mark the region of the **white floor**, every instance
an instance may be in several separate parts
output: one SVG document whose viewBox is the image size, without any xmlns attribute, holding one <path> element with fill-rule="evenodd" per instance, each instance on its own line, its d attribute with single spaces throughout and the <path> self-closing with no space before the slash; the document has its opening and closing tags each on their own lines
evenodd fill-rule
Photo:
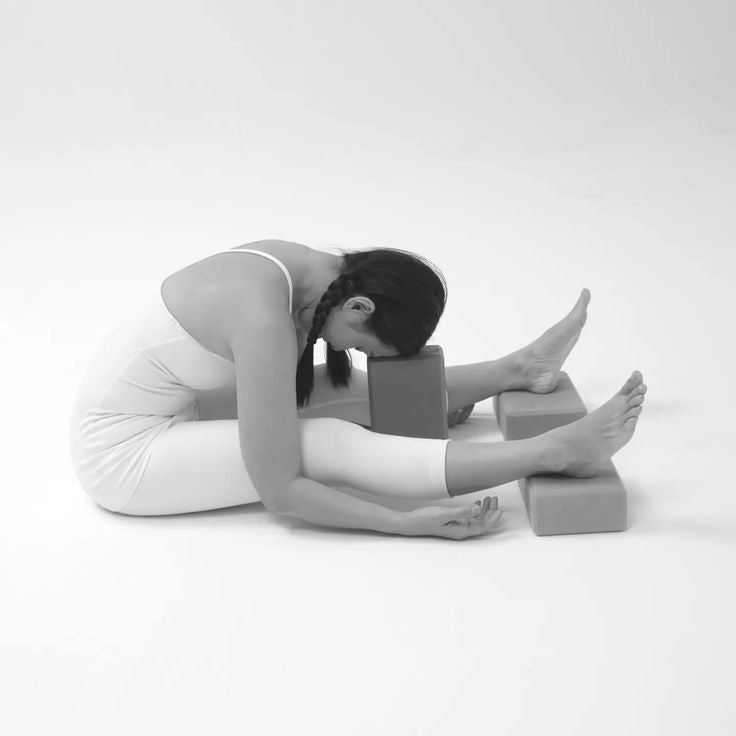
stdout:
<svg viewBox="0 0 736 736">
<path fill-rule="evenodd" d="M 618 71 L 616 94 L 595 91 L 607 67 L 594 66 L 589 82 L 577 76 L 578 105 L 560 81 L 561 108 L 531 69 L 570 80 L 578 67 L 556 55 L 547 70 L 539 57 L 502 91 L 504 105 L 480 107 L 483 74 L 461 85 L 399 52 L 410 14 L 406 8 L 386 53 L 407 78 L 430 86 L 400 87 L 385 58 L 376 71 L 368 62 L 374 47 L 363 40 L 353 59 L 348 39 L 362 26 L 358 7 L 329 26 L 350 64 L 342 77 L 322 46 L 307 43 L 320 25 L 313 18 L 305 36 L 261 7 L 257 23 L 288 29 L 289 64 L 253 31 L 256 63 L 237 67 L 248 24 L 231 3 L 181 3 L 167 53 L 158 52 L 174 7 L 163 1 L 140 29 L 131 16 L 78 3 L 64 16 L 49 3 L 39 17 L 17 8 L 4 48 L 21 71 L 6 84 L 8 144 L 3 148 L 0 321 L 3 336 L 5 491 L 0 523 L 0 732 L 11 734 L 433 734 L 576 735 L 733 734 L 736 730 L 732 685 L 736 678 L 736 500 L 733 479 L 733 348 L 736 136 L 718 13 L 713 2 L 704 37 L 671 68 L 644 54 L 648 27 L 638 15 L 628 40 L 643 66 Z M 321 247 L 401 247 L 426 255 L 446 273 L 450 293 L 447 310 L 432 342 L 442 344 L 448 364 L 489 360 L 526 344 L 569 310 L 584 285 L 592 291 L 588 323 L 565 367 L 590 409 L 605 401 L 637 367 L 650 388 L 634 440 L 613 458 L 629 492 L 630 528 L 624 533 L 538 537 L 530 530 L 515 482 L 493 490 L 505 512 L 503 528 L 487 537 L 459 542 L 322 528 L 269 514 L 260 505 L 174 517 L 136 518 L 107 513 L 85 496 L 72 474 L 66 441 L 69 402 L 97 338 L 133 299 L 151 292 L 169 272 L 217 250 L 271 236 Z M 450 435 L 456 440 L 500 441 L 489 400 Z M 673 52 L 692 18 L 683 16 L 658 37 Z M 474 30 L 466 48 L 479 49 L 482 34 L 463 13 L 453 20 Z M 407 47 L 426 62 L 431 52 L 416 35 Z M 613 51 L 579 45 L 575 49 L 612 62 Z M 451 57 L 453 74 L 477 68 L 466 59 Z M 364 90 L 346 98 L 353 72 Z M 458 101 L 477 104 L 467 117 L 458 112 Z M 307 46 L 313 54 L 302 67 L 297 60 Z M 535 81 L 529 101 L 520 90 Z"/>
</svg>

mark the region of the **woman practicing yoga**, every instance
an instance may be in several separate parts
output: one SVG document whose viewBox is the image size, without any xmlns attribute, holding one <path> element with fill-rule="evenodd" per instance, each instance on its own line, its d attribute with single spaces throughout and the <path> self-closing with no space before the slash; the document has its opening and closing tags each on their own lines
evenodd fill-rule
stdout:
<svg viewBox="0 0 736 736">
<path fill-rule="evenodd" d="M 496 497 L 449 508 L 431 501 L 485 489 L 538 473 L 549 472 L 588 477 L 632 438 L 646 390 L 641 373 L 635 370 L 615 396 L 580 420 L 530 439 L 484 443 L 403 437 L 372 433 L 366 372 L 352 368 L 347 350 L 353 347 L 373 357 L 416 354 L 432 335 L 447 303 L 444 278 L 433 265 L 418 255 L 395 249 L 344 251 L 339 255 L 280 240 L 264 240 L 209 256 L 168 276 L 156 294 L 103 336 L 79 385 L 70 416 L 70 446 L 74 469 L 83 488 L 101 507 L 124 514 L 153 515 L 193 512 L 261 501 L 267 509 L 325 526 L 368 529 L 404 535 L 430 535 L 457 539 L 489 533 L 501 516 Z M 585 322 L 590 293 L 584 288 L 573 310 L 531 344 L 496 360 L 445 368 L 450 413 L 501 392 L 517 388 L 545 394 L 555 388 L 559 373 Z M 313 346 L 319 337 L 327 343 L 327 364 L 313 366 Z M 405 512 L 390 508 L 390 497 L 411 498 L 419 508 Z"/>
</svg>

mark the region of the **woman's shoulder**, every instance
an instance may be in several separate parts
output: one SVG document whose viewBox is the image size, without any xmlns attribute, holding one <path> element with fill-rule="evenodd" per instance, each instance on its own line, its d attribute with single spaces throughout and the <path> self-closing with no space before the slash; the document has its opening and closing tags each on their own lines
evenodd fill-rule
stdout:
<svg viewBox="0 0 736 736">
<path fill-rule="evenodd" d="M 259 251 L 275 257 L 280 260 L 292 263 L 297 267 L 306 261 L 313 249 L 305 245 L 290 241 L 269 239 L 269 240 L 256 241 L 235 247 L 225 251 L 220 251 L 213 255 L 217 256 L 230 253 L 234 251 Z"/>
<path fill-rule="evenodd" d="M 260 257 L 256 254 L 249 254 L 248 251 L 256 251 L 272 257 L 282 263 L 289 273 L 292 283 L 298 281 L 307 265 L 312 249 L 305 245 L 288 241 L 278 240 L 264 240 L 245 244 L 231 249 L 213 254 L 212 259 L 222 264 L 224 273 L 229 274 L 233 268 L 242 273 L 251 273 L 255 270 L 264 272 L 263 266 L 266 266 L 265 271 L 275 272 L 266 265 L 271 259 Z M 236 259 L 231 256 L 238 251 L 245 251 L 247 257 L 238 254 Z"/>
<path fill-rule="evenodd" d="M 186 330 L 209 349 L 226 357 L 227 348 L 223 330 L 234 314 L 254 306 L 267 295 L 282 300 L 288 299 L 288 286 L 282 272 L 267 258 L 232 253 L 238 250 L 256 250 L 272 256 L 282 263 L 289 273 L 293 285 L 300 280 L 312 248 L 300 244 L 279 240 L 265 240 L 246 244 L 229 250 L 214 253 L 171 274 L 161 283 L 160 294 L 169 311 Z"/>
<path fill-rule="evenodd" d="M 197 294 L 204 294 L 212 297 L 215 292 L 220 299 L 235 298 L 246 298 L 250 292 L 246 287 L 249 281 L 256 283 L 264 280 L 282 283 L 284 275 L 273 268 L 271 259 L 248 253 L 246 251 L 258 251 L 274 258 L 283 264 L 289 273 L 292 284 L 298 282 L 307 264 L 311 248 L 300 244 L 281 240 L 263 240 L 249 243 L 226 250 L 213 253 L 193 263 L 170 275 L 165 282 L 169 291 L 195 298 Z"/>
</svg>

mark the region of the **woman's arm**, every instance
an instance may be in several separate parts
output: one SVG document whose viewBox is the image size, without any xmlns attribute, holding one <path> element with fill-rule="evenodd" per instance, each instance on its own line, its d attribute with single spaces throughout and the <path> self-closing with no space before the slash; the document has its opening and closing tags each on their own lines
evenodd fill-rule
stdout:
<svg viewBox="0 0 736 736">
<path fill-rule="evenodd" d="M 298 517 L 316 524 L 401 533 L 405 526 L 405 515 L 382 505 L 354 498 L 336 489 L 303 477 L 295 383 L 297 350 L 293 324 L 288 313 L 286 284 L 278 267 L 264 259 L 255 257 L 246 274 L 239 270 L 231 282 L 221 283 L 213 296 L 214 308 L 220 311 L 218 322 L 231 349 L 236 367 L 236 402 L 241 452 L 249 475 L 264 506 L 274 512 Z"/>
<path fill-rule="evenodd" d="M 282 507 L 281 513 L 297 517 L 320 525 L 337 527 L 369 529 L 409 536 L 436 536 L 458 540 L 486 534 L 499 522 L 502 512 L 498 509 L 498 497 L 486 497 L 481 501 L 459 507 L 453 506 L 427 505 L 408 511 L 398 511 L 359 498 L 307 478 L 301 477 L 293 481 L 289 491 L 287 505 Z"/>
<path fill-rule="evenodd" d="M 470 505 L 459 507 L 428 506 L 405 512 L 360 499 L 302 476 L 301 447 L 296 401 L 295 376 L 298 356 L 293 323 L 288 311 L 288 294 L 282 273 L 275 264 L 261 258 L 252 262 L 245 273 L 234 262 L 230 279 L 219 279 L 212 289 L 210 306 L 232 353 L 236 368 L 236 395 L 239 439 L 245 467 L 264 506 L 271 511 L 297 517 L 316 524 L 349 528 L 361 528 L 413 536 L 425 534 L 459 539 L 488 532 L 496 521 L 498 512 L 489 516 Z"/>
<path fill-rule="evenodd" d="M 369 529 L 387 533 L 408 534 L 410 530 L 409 517 L 407 513 L 389 508 L 378 503 L 366 501 L 334 488 L 304 477 L 296 477 L 291 484 L 279 512 L 323 526 L 345 528 L 358 528 Z"/>
</svg>

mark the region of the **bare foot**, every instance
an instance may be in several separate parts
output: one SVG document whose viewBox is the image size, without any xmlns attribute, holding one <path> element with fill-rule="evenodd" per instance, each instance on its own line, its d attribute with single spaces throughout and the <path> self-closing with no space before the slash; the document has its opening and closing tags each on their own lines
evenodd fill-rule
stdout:
<svg viewBox="0 0 736 736">
<path fill-rule="evenodd" d="M 549 393 L 557 387 L 559 372 L 566 358 L 576 343 L 587 318 L 587 307 L 590 300 L 590 291 L 584 287 L 577 302 L 567 316 L 547 330 L 534 342 L 518 351 L 525 390 L 537 393 Z"/>
<path fill-rule="evenodd" d="M 567 425 L 551 430 L 545 434 L 553 443 L 555 458 L 553 472 L 579 477 L 591 477 L 605 464 L 607 460 L 629 441 L 633 435 L 642 406 L 647 388 L 643 381 L 643 375 L 638 370 L 633 372 L 620 391 L 605 403 L 584 417 Z"/>
</svg>

